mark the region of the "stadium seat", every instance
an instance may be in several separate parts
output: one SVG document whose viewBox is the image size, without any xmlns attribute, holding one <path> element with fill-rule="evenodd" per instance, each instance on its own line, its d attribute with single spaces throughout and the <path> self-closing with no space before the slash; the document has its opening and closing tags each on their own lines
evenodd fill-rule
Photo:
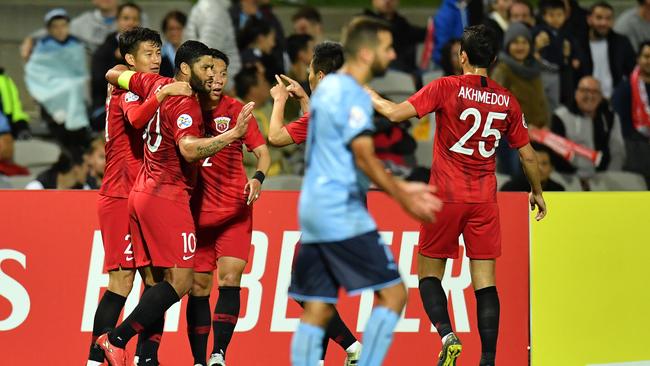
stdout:
<svg viewBox="0 0 650 366">
<path fill-rule="evenodd" d="M 415 158 L 417 166 L 430 167 L 432 163 L 433 151 L 432 153 L 433 147 L 433 140 L 427 140 L 423 141 L 417 141 L 417 147 L 415 153 Z"/>
<path fill-rule="evenodd" d="M 590 182 L 592 190 L 597 191 L 644 191 L 648 189 L 643 176 L 635 173 L 620 171 L 606 171 L 595 174 L 597 175 Z"/>
<path fill-rule="evenodd" d="M 390 70 L 382 77 L 373 79 L 370 83 L 370 87 L 377 91 L 377 92 L 386 96 L 395 102 L 399 103 L 407 99 L 412 94 L 415 92 L 415 84 L 412 75 L 400 71 Z"/>
<path fill-rule="evenodd" d="M 507 182 L 511 180 L 511 176 L 509 175 L 497 173 L 495 173 L 496 178 L 497 182 L 497 190 L 500 190 L 501 186 Z"/>
<path fill-rule="evenodd" d="M 32 174 L 30 175 L 20 176 L 16 176 L 4 177 L 3 180 L 7 182 L 10 186 L 9 189 L 24 189 L 27 184 L 32 181 L 36 178 L 36 174 Z"/>
<path fill-rule="evenodd" d="M 564 175 L 554 171 L 551 174 L 550 178 L 560 184 L 564 187 L 566 191 L 582 191 L 582 187 L 578 178 L 572 175 Z"/>
<path fill-rule="evenodd" d="M 279 175 L 277 176 L 272 176 L 265 179 L 263 186 L 264 190 L 300 190 L 302 183 L 302 176 L 296 175 Z"/>
<path fill-rule="evenodd" d="M 443 71 L 439 69 L 429 71 L 425 73 L 422 75 L 423 85 L 427 85 L 428 84 L 432 81 L 437 79 L 443 76 Z"/>
<path fill-rule="evenodd" d="M 60 147 L 53 143 L 36 139 L 33 139 L 25 141 L 16 141 L 15 144 L 14 160 L 16 164 L 30 168 L 49 166 L 57 161 L 60 153 Z"/>
</svg>

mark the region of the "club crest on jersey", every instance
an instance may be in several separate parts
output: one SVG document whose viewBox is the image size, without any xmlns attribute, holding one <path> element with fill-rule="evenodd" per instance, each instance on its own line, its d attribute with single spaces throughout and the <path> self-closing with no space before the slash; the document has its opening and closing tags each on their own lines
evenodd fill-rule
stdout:
<svg viewBox="0 0 650 366">
<path fill-rule="evenodd" d="M 132 102 L 136 101 L 140 99 L 139 96 L 131 92 L 127 92 L 124 98 L 125 102 Z"/>
<path fill-rule="evenodd" d="M 216 117 L 218 118 L 214 118 L 215 128 L 217 132 L 222 133 L 226 132 L 229 128 L 229 124 L 232 118 L 228 117 Z"/>
<path fill-rule="evenodd" d="M 178 128 L 183 129 L 185 129 L 191 126 L 193 122 L 193 120 L 191 116 L 187 114 L 183 114 L 179 116 L 177 120 L 177 124 Z"/>
</svg>

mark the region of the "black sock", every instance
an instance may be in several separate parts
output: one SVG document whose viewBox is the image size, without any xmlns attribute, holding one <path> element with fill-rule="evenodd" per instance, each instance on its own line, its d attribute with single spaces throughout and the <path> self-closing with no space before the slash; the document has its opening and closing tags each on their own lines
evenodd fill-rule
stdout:
<svg viewBox="0 0 650 366">
<path fill-rule="evenodd" d="M 139 335 L 138 340 L 138 346 L 139 346 L 137 355 L 139 356 L 138 366 L 155 366 L 159 365 L 157 357 L 164 326 L 165 319 L 164 314 L 152 324 L 144 329 Z M 145 286 L 145 292 L 153 287 L 151 286 Z"/>
<path fill-rule="evenodd" d="M 334 340 L 338 344 L 345 350 L 357 341 L 357 339 L 352 333 L 340 317 L 339 313 L 335 310 L 334 314 L 327 326 L 326 331 L 326 336 L 330 339 Z"/>
<path fill-rule="evenodd" d="M 141 354 L 142 345 L 146 339 L 142 336 L 142 332 L 138 335 L 138 339 L 136 347 L 135 355 L 138 356 Z M 151 288 L 154 286 L 146 285 L 145 285 L 144 289 L 141 295 L 141 297 Z"/>
<path fill-rule="evenodd" d="M 447 299 L 444 291 L 442 287 L 441 280 L 435 277 L 427 277 L 421 279 L 419 282 L 419 291 L 424 308 L 431 322 L 435 326 L 441 338 L 452 332 L 447 305 Z"/>
<path fill-rule="evenodd" d="M 497 290 L 495 286 L 491 286 L 475 291 L 477 306 L 477 313 L 478 327 L 481 340 L 482 352 L 481 364 L 490 365 L 494 364 L 496 349 L 498 334 L 500 309 L 500 305 Z"/>
<path fill-rule="evenodd" d="M 197 297 L 193 296 L 189 296 L 186 310 L 187 328 L 189 342 L 194 360 L 194 364 L 206 365 L 207 344 L 211 326 L 211 313 L 210 309 L 209 296 Z"/>
<path fill-rule="evenodd" d="M 132 313 L 109 335 L 109 339 L 112 344 L 119 348 L 124 348 L 130 339 L 138 333 L 142 332 L 144 328 L 151 326 L 162 317 L 169 307 L 180 300 L 174 288 L 166 281 L 162 281 L 154 286 L 141 296 L 140 301 Z"/>
<path fill-rule="evenodd" d="M 226 351 L 231 339 L 237 322 L 240 309 L 240 287 L 221 286 L 219 289 L 218 299 L 215 307 L 213 321 L 212 325 L 214 334 L 214 344 L 212 353 L 221 353 L 225 356 Z"/>
<path fill-rule="evenodd" d="M 94 318 L 92 337 L 92 342 L 90 347 L 89 360 L 100 362 L 104 362 L 104 353 L 95 343 L 96 339 L 102 334 L 107 332 L 114 328 L 119 318 L 119 317 L 127 298 L 113 292 L 106 290 L 99 303 Z"/>
</svg>

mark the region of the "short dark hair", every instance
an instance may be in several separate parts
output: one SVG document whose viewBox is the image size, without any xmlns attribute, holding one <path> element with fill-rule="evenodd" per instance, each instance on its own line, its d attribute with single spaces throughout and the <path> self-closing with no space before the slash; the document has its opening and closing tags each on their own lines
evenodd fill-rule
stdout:
<svg viewBox="0 0 650 366">
<path fill-rule="evenodd" d="M 320 12 L 315 7 L 309 6 L 302 6 L 292 17 L 292 23 L 300 19 L 306 19 L 311 22 L 322 23 L 322 18 Z"/>
<path fill-rule="evenodd" d="M 644 48 L 646 47 L 650 47 L 650 40 L 640 42 L 637 54 L 637 58 L 641 56 L 642 53 Z"/>
<path fill-rule="evenodd" d="M 228 67 L 230 62 L 229 58 L 226 54 L 221 51 L 217 49 L 212 48 L 211 50 L 210 48 L 211 56 L 214 58 L 222 60 L 226 65 L 226 67 Z"/>
<path fill-rule="evenodd" d="M 347 56 L 356 54 L 363 46 L 375 46 L 379 43 L 378 34 L 381 31 L 391 32 L 391 26 L 388 22 L 367 16 L 359 16 L 352 19 L 352 20 L 343 31 L 342 41 L 344 52 Z"/>
<path fill-rule="evenodd" d="M 460 50 L 466 52 L 470 64 L 480 68 L 488 68 L 495 59 L 498 49 L 496 33 L 493 28 L 483 24 L 466 27 L 461 37 Z"/>
<path fill-rule="evenodd" d="M 550 157 L 552 157 L 554 153 L 553 152 L 547 145 L 542 144 L 538 142 L 531 142 L 531 146 L 536 152 L 541 153 L 545 153 Z"/>
<path fill-rule="evenodd" d="M 126 2 L 118 6 L 117 11 L 117 17 L 119 17 L 122 12 L 125 8 L 132 8 L 138 11 L 139 14 L 142 14 L 142 10 L 140 6 L 133 2 Z"/>
<path fill-rule="evenodd" d="M 614 12 L 614 7 L 613 9 L 612 5 L 605 1 L 599 1 L 597 2 L 592 4 L 589 8 L 589 14 L 592 15 L 596 8 L 604 8 L 608 9 L 613 12 Z"/>
<path fill-rule="evenodd" d="M 120 52 L 123 57 L 127 54 L 135 55 L 141 42 L 150 42 L 160 48 L 162 44 L 161 38 L 159 33 L 149 28 L 135 27 L 135 28 L 121 34 L 118 39 L 118 45 Z"/>
<path fill-rule="evenodd" d="M 340 69 L 344 62 L 343 46 L 339 43 L 326 41 L 315 46 L 312 61 L 312 68 L 315 73 L 319 72 L 319 71 L 326 75 Z"/>
<path fill-rule="evenodd" d="M 172 10 L 166 14 L 162 21 L 161 28 L 163 32 L 167 31 L 169 25 L 168 24 L 170 20 L 175 20 L 180 23 L 183 27 L 185 27 L 187 22 L 187 18 L 186 14 L 180 11 L 176 10 Z"/>
<path fill-rule="evenodd" d="M 239 32 L 237 37 L 237 41 L 239 49 L 241 50 L 246 48 L 257 39 L 258 36 L 271 34 L 272 28 L 270 24 L 263 20 L 258 19 L 254 17 L 250 17 L 244 26 Z"/>
<path fill-rule="evenodd" d="M 181 63 L 185 63 L 191 66 L 198 61 L 201 57 L 206 56 L 211 56 L 212 54 L 209 48 L 204 44 L 198 41 L 189 40 L 181 44 L 177 51 L 174 62 L 175 69 L 179 71 Z"/>
<path fill-rule="evenodd" d="M 258 73 L 258 69 L 254 66 L 244 66 L 241 70 L 234 78 L 236 93 L 240 99 L 244 99 L 249 92 L 252 87 L 257 86 L 260 81 L 260 77 L 264 77 Z"/>
<path fill-rule="evenodd" d="M 287 51 L 290 61 L 294 64 L 297 60 L 299 52 L 306 50 L 308 47 L 309 42 L 313 40 L 312 36 L 305 34 L 293 34 L 288 37 L 286 41 L 287 47 Z"/>
<path fill-rule="evenodd" d="M 512 4 L 512 5 L 517 4 L 521 4 L 526 6 L 529 10 L 531 17 L 535 16 L 534 15 L 534 9 L 532 5 L 529 1 L 525 0 L 514 0 Z M 507 14 L 508 20 L 511 16 L 511 6 L 507 11 Z"/>
<path fill-rule="evenodd" d="M 542 0 L 539 4 L 539 9 L 540 13 L 542 16 L 548 11 L 554 9 L 562 9 L 560 10 L 566 11 L 564 2 L 561 0 Z"/>
<path fill-rule="evenodd" d="M 55 172 L 64 174 L 69 172 L 76 166 L 83 165 L 85 161 L 81 148 L 72 149 L 62 148 L 57 160 L 50 169 Z"/>
</svg>

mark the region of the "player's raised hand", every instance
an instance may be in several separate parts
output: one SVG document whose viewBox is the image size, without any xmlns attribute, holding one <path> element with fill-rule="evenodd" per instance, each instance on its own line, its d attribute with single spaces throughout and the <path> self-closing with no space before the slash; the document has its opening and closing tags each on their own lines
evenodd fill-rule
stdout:
<svg viewBox="0 0 650 366">
<path fill-rule="evenodd" d="M 532 211 L 534 211 L 536 206 L 537 206 L 538 210 L 538 212 L 535 218 L 538 221 L 542 220 L 546 215 L 547 214 L 547 210 L 545 202 L 543 197 L 541 193 L 539 194 L 535 194 L 531 192 L 530 194 L 529 192 L 529 199 L 531 210 Z"/>
<path fill-rule="evenodd" d="M 247 199 L 247 203 L 248 205 L 252 205 L 259 197 L 260 196 L 261 188 L 262 183 L 257 179 L 254 178 L 249 180 L 245 186 L 244 193 L 248 195 Z"/>
<path fill-rule="evenodd" d="M 435 219 L 435 214 L 441 210 L 443 205 L 441 200 L 434 195 L 436 188 L 430 185 L 418 182 L 400 182 L 399 185 L 402 192 L 399 196 L 398 200 L 404 209 L 409 215 L 418 220 L 424 222 L 433 222 Z"/>
<path fill-rule="evenodd" d="M 161 92 L 168 96 L 191 96 L 193 92 L 191 87 L 188 82 L 181 81 L 178 81 L 168 84 L 161 88 Z"/>
<path fill-rule="evenodd" d="M 287 82 L 286 90 L 288 91 L 291 96 L 297 99 L 309 98 L 303 87 L 295 80 L 283 74 L 279 75 L 283 80 Z"/>
<path fill-rule="evenodd" d="M 289 97 L 289 92 L 287 88 L 282 80 L 278 75 L 275 75 L 275 78 L 278 83 L 270 89 L 270 94 L 274 101 L 286 101 Z"/>
<path fill-rule="evenodd" d="M 249 102 L 243 107 L 238 116 L 236 125 L 232 130 L 238 138 L 244 136 L 247 131 L 249 122 L 253 115 L 252 113 L 255 106 L 255 102 Z"/>
</svg>

